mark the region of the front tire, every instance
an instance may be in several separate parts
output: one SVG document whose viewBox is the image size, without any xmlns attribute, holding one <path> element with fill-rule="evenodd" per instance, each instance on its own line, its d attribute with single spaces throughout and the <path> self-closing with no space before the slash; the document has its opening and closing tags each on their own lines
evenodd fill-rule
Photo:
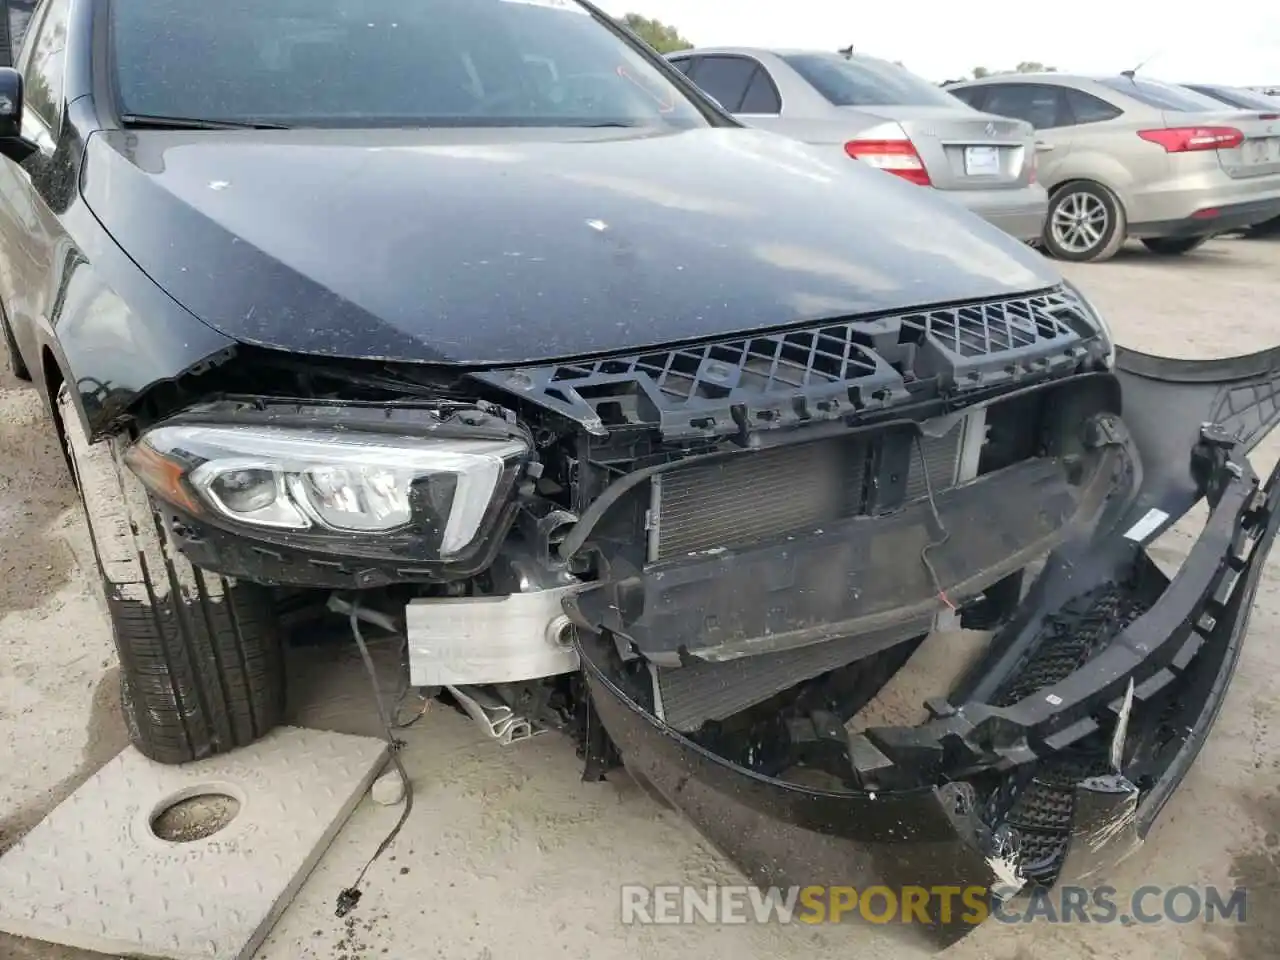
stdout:
<svg viewBox="0 0 1280 960">
<path fill-rule="evenodd" d="M 256 741 L 280 723 L 284 706 L 283 649 L 272 614 L 269 591 L 259 585 L 234 581 L 193 567 L 166 537 L 164 519 L 139 481 L 120 459 L 127 441 L 117 437 L 89 445 L 65 384 L 58 393 L 57 406 L 75 479 L 84 506 L 121 667 L 123 711 L 132 743 L 146 756 L 163 764 L 180 764 L 220 754 Z"/>
<path fill-rule="evenodd" d="M 1164 256 L 1179 256 L 1190 252 L 1202 246 L 1209 238 L 1205 236 L 1172 238 L 1168 237 L 1142 239 L 1142 243 L 1153 254 Z"/>
<path fill-rule="evenodd" d="M 1051 198 L 1044 230 L 1044 247 L 1056 259 L 1077 262 L 1100 262 L 1113 258 L 1126 239 L 1127 223 L 1126 214 L 1117 197 L 1102 184 L 1086 181 L 1078 181 L 1065 184 L 1056 190 Z"/>
</svg>

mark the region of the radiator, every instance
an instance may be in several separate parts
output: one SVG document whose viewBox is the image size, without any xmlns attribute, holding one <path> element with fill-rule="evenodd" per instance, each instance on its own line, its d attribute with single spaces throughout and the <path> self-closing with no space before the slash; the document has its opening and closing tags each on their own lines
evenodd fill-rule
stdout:
<svg viewBox="0 0 1280 960">
<path fill-rule="evenodd" d="M 958 425 L 942 437 L 921 437 L 920 441 L 927 470 L 928 482 L 935 494 L 955 486 L 963 431 Z M 904 502 L 927 496 L 929 488 L 926 484 L 925 471 L 921 471 L 920 450 L 913 448 L 907 478 Z"/>
<path fill-rule="evenodd" d="M 654 478 L 648 523 L 650 561 L 667 560 L 718 548 L 728 548 L 819 529 L 825 524 L 861 514 L 865 508 L 867 476 L 877 441 L 873 438 L 835 438 L 736 454 L 719 460 L 677 467 Z M 955 486 L 962 431 L 958 426 L 941 438 L 922 438 L 929 478 L 935 493 Z M 918 452 L 913 448 L 907 474 L 905 501 L 923 497 L 927 492 Z"/>
</svg>

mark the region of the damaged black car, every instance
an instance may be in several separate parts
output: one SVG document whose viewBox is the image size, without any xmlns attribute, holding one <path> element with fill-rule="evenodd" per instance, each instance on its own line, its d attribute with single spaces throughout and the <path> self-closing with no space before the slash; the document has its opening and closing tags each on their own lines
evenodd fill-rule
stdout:
<svg viewBox="0 0 1280 960">
<path fill-rule="evenodd" d="M 333 625 L 364 651 L 366 634 L 403 638 L 408 683 L 465 710 L 500 744 L 553 728 L 576 739 L 589 780 L 625 767 L 763 885 L 978 885 L 992 894 L 1093 874 L 1143 838 L 1197 753 L 1224 699 L 1279 518 L 1277 476 L 1256 476 L 1246 454 L 1280 418 L 1280 352 L 1196 363 L 1118 349 L 1099 311 L 1037 254 L 925 187 L 740 125 L 610 17 L 572 0 L 43 0 L 11 69 L 0 69 L 0 306 L 13 368 L 45 395 L 86 511 L 122 668 L 124 708 L 135 747 L 159 763 L 186 763 L 254 742 L 285 717 L 285 641 Z M 907 723 L 867 722 L 865 710 L 945 625 L 989 631 L 978 654 Z M 1172 578 L 1150 560 L 1146 545 L 1205 500 L 1205 528 Z M 944 945 L 971 927 L 939 920 L 917 931 Z"/>
</svg>

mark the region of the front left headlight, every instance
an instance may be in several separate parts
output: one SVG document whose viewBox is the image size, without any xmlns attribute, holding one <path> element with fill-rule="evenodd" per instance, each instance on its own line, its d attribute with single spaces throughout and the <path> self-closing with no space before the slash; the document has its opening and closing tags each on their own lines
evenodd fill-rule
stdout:
<svg viewBox="0 0 1280 960">
<path fill-rule="evenodd" d="M 1103 346 L 1103 362 L 1109 371 L 1114 368 L 1116 359 L 1116 342 L 1111 327 L 1101 312 L 1085 294 L 1072 282 L 1064 279 L 1063 288 L 1073 297 L 1077 300 L 1088 319 L 1098 332 Z"/>
<path fill-rule="evenodd" d="M 223 522 L 267 532 L 304 534 L 308 539 L 407 538 L 425 546 L 441 561 L 470 553 L 484 532 L 484 525 L 496 500 L 530 450 L 524 442 L 514 439 L 423 437 L 295 428 L 178 424 L 153 427 L 126 453 L 126 462 L 153 494 L 180 507 L 210 513 Z"/>
</svg>

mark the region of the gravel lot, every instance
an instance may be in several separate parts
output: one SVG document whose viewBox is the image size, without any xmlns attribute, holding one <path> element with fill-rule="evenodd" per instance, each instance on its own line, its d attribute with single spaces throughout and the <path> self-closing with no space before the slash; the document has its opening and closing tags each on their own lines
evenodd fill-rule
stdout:
<svg viewBox="0 0 1280 960">
<path fill-rule="evenodd" d="M 871 930 L 744 927 L 627 928 L 618 924 L 618 884 L 732 881 L 737 874 L 676 816 L 660 808 L 623 777 L 603 785 L 584 785 L 569 743 L 549 735 L 501 752 L 452 712 L 440 709 L 410 730 L 405 758 L 418 790 L 414 814 L 393 850 L 373 868 L 361 907 L 344 921 L 334 918 L 333 903 L 398 815 L 364 802 L 260 951 L 259 960 L 355 960 L 362 957 L 425 958 L 591 957 L 595 960 L 641 956 L 716 958 L 913 956 Z M 118 684 L 110 641 L 98 601 L 87 586 L 91 559 L 59 455 L 34 394 L 0 369 L 0 687 L 0 807 L 0 852 L 126 743 L 116 704 Z M 1123 892 L 1146 883 L 1250 886 L 1248 925 L 1067 926 L 987 924 L 948 955 L 958 960 L 1256 958 L 1280 956 L 1280 790 L 1280 579 L 1263 583 L 1240 670 L 1211 740 L 1147 845 L 1105 879 Z M 1135 247 L 1105 265 L 1068 266 L 1068 272 L 1107 314 L 1123 344 L 1151 352 L 1199 358 L 1253 352 L 1280 340 L 1280 241 L 1221 240 L 1177 261 L 1163 260 Z M 294 682 L 297 723 L 375 733 L 371 706 L 355 659 L 313 654 L 299 659 Z M 0 937 L 0 957 L 86 960 L 64 950 Z M 1162 560 L 1178 562 L 1195 530 L 1174 530 L 1160 547 Z M 1280 440 L 1272 438 L 1254 456 L 1260 473 L 1275 461 Z"/>
</svg>

